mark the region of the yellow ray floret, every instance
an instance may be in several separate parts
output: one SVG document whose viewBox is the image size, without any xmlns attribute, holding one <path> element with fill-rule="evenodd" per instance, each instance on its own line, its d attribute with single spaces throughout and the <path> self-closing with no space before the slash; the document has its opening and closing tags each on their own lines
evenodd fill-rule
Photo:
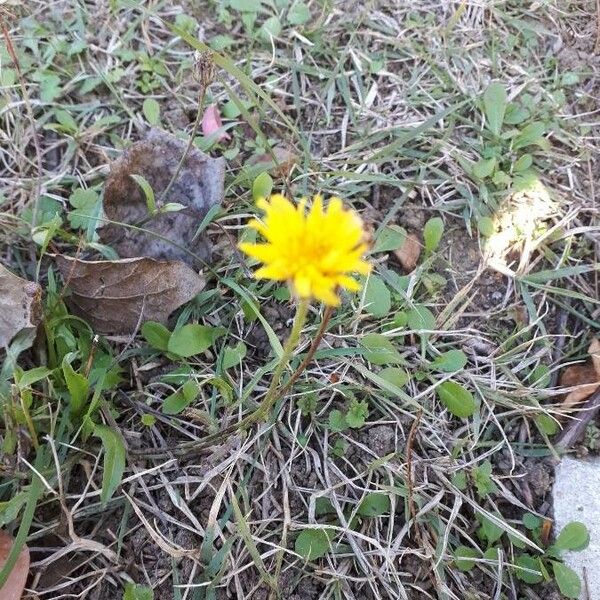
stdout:
<svg viewBox="0 0 600 600">
<path fill-rule="evenodd" d="M 248 225 L 257 230 L 266 241 L 265 243 L 240 243 L 240 250 L 264 264 L 255 273 L 255 277 L 289 282 L 299 298 L 315 298 L 329 305 L 339 305 L 338 288 L 344 288 L 352 292 L 360 290 L 360 285 L 350 274 L 368 274 L 371 268 L 370 264 L 364 260 L 363 256 L 367 249 L 363 224 L 360 218 L 354 211 L 345 209 L 340 198 L 332 197 L 325 209 L 321 196 L 315 196 L 308 212 L 304 200 L 295 205 L 281 195 L 274 195 L 267 199 L 260 199 L 256 205 L 265 213 L 261 220 L 253 219 Z"/>
</svg>

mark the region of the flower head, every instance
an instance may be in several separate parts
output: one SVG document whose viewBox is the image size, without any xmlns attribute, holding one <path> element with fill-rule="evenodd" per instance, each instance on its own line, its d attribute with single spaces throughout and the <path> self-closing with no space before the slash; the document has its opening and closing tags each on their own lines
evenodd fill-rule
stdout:
<svg viewBox="0 0 600 600">
<path fill-rule="evenodd" d="M 260 199 L 256 205 L 266 213 L 261 220 L 254 219 L 248 224 L 265 238 L 266 243 L 240 243 L 241 251 L 265 264 L 254 273 L 259 278 L 289 282 L 295 294 L 301 298 L 315 298 L 331 306 L 339 305 L 338 287 L 357 292 L 361 285 L 349 275 L 352 273 L 368 274 L 371 266 L 362 258 L 368 247 L 364 240 L 364 231 L 361 219 L 355 212 L 344 208 L 340 198 L 332 197 L 325 209 L 320 195 L 315 196 L 308 212 L 305 199 L 296 206 L 281 195 L 274 195 L 267 199 Z"/>
</svg>

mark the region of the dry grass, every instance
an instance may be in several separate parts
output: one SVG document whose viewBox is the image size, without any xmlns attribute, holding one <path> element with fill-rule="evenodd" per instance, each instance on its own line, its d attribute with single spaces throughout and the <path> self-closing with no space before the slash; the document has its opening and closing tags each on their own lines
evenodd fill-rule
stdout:
<svg viewBox="0 0 600 600">
<path fill-rule="evenodd" d="M 228 403 L 215 387 L 205 386 L 193 408 L 178 418 L 161 413 L 162 400 L 178 386 L 162 376 L 174 366 L 141 340 L 106 339 L 101 348 L 120 363 L 124 382 L 104 398 L 130 450 L 123 485 L 106 507 L 100 503 L 101 457 L 95 442 L 68 431 L 60 417 L 65 398 L 48 389 L 38 412 L 50 423 L 45 440 L 52 456 L 28 538 L 33 560 L 30 598 L 119 598 L 128 580 L 153 586 L 156 598 L 423 599 L 539 599 L 555 592 L 523 584 L 514 576 L 515 538 L 535 548 L 520 523 L 524 512 L 552 516 L 548 484 L 554 448 L 536 426 L 535 415 L 561 416 L 556 379 L 561 364 L 584 357 L 589 338 L 598 327 L 598 283 L 595 268 L 598 246 L 598 57 L 595 53 L 596 2 L 429 1 L 309 2 L 311 20 L 297 27 L 286 24 L 272 44 L 251 37 L 234 10 L 228 24 L 219 1 L 177 7 L 152 0 L 130 9 L 125 2 L 32 2 L 3 17 L 20 57 L 24 80 L 7 81 L 1 92 L 0 246 L 3 262 L 34 279 L 40 254 L 25 220 L 43 196 L 58 201 L 66 235 L 54 238 L 55 249 L 72 252 L 85 241 L 69 235 L 67 198 L 72 187 L 100 185 L 121 148 L 148 130 L 141 103 L 149 96 L 161 103 L 161 126 L 184 137 L 196 115 L 198 87 L 193 78 L 194 50 L 169 28 L 181 11 L 200 20 L 190 33 L 209 43 L 222 34 L 232 39 L 209 99 L 216 103 L 254 101 L 232 122 L 224 211 L 209 228 L 218 259 L 209 289 L 178 318 L 229 328 L 222 347 L 191 361 L 193 379 L 220 377 L 232 390 Z M 427 218 L 441 215 L 446 225 L 441 247 L 402 280 L 392 256 L 375 254 L 376 271 L 392 292 L 392 311 L 382 319 L 370 316 L 365 295 L 349 299 L 334 316 L 314 362 L 279 407 L 277 419 L 202 453 L 180 451 L 215 428 L 227 427 L 249 413 L 265 392 L 273 365 L 262 323 L 247 319 L 241 307 L 251 297 L 280 339 L 289 326 L 292 308 L 273 299 L 273 289 L 250 280 L 230 246 L 252 209 L 245 168 L 249 159 L 274 145 L 295 152 L 299 163 L 277 184 L 297 196 L 317 191 L 345 196 L 371 223 L 375 238 L 391 223 L 420 233 Z M 501 222 L 505 230 L 514 224 L 520 239 L 509 258 L 487 254 L 477 227 L 482 217 L 512 214 L 532 199 L 512 196 L 500 186 L 488 185 L 488 194 L 465 172 L 464 161 L 477 159 L 488 140 L 482 129 L 481 95 L 492 79 L 504 82 L 510 99 L 530 94 L 532 119 L 547 122 L 548 150 L 534 153 L 534 163 L 553 203 L 527 228 L 519 216 Z M 469 363 L 451 378 L 472 391 L 480 407 L 474 419 L 457 420 L 440 404 L 435 389 L 451 375 L 430 372 L 429 361 L 450 348 L 463 350 Z M 368 333 L 383 333 L 396 344 L 410 378 L 403 390 L 386 389 L 359 345 Z M 499 560 L 480 559 L 479 567 L 467 573 L 455 568 L 454 551 L 459 544 L 486 550 L 475 515 L 485 516 L 505 532 Z M 34 458 L 28 443 L 21 439 L 16 457 L 6 456 L 0 470 L 0 501 L 25 490 Z M 326 525 L 336 534 L 327 557 L 306 563 L 293 549 L 299 531 Z M 369 400 L 369 416 L 364 427 L 337 432 L 329 428 L 329 415 L 355 398 Z M 437 318 L 428 335 L 412 330 L 395 315 L 425 305 Z M 215 356 L 241 339 L 250 349 L 241 366 L 224 373 Z M 361 503 L 373 493 L 387 494 L 391 504 L 382 517 L 359 518 Z M 494 492 L 479 495 L 473 477 L 487 460 L 492 464 Z M 300 361 L 320 323 L 321 308 L 314 307 L 297 356 Z M 61 90 L 53 99 L 41 99 L 39 78 L 53 73 Z M 68 110 L 77 124 L 76 133 L 55 127 L 56 110 Z M 23 368 L 36 366 L 43 357 L 31 352 L 20 356 Z M 131 50 L 156 58 L 160 73 L 142 70 L 149 64 Z M 550 383 L 534 384 L 540 364 L 548 368 Z M 48 260 L 42 259 L 39 278 L 48 287 Z M 76 40 L 86 40 L 85 50 L 68 54 Z M 257 98 L 259 89 L 271 96 L 275 107 Z M 102 78 L 92 91 L 80 91 L 94 77 Z M 313 410 L 303 415 L 300 407 L 314 398 Z M 155 425 L 142 425 L 143 414 L 154 415 Z M 459 473 L 468 474 L 466 487 L 456 484 Z M 240 82 L 235 67 L 249 78 Z"/>
</svg>

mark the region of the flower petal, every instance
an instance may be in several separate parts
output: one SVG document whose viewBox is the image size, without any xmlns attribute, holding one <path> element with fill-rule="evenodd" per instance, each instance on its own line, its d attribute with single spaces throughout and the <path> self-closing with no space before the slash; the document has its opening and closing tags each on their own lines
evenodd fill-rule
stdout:
<svg viewBox="0 0 600 600">
<path fill-rule="evenodd" d="M 331 306 L 339 304 L 340 300 L 336 292 L 340 287 L 356 293 L 362 285 L 350 276 L 354 273 L 365 274 L 370 273 L 371 267 L 364 257 L 368 247 L 363 241 L 365 237 L 362 221 L 356 213 L 344 208 L 341 198 L 331 197 L 325 208 L 321 195 L 314 196 L 310 208 L 306 209 L 306 198 L 295 205 L 279 193 L 257 201 L 257 207 L 265 213 L 263 219 L 252 219 L 248 226 L 255 230 L 267 241 L 263 243 L 240 243 L 239 248 L 249 256 L 264 264 L 255 273 L 256 277 L 280 281 L 285 280 L 289 281 L 296 295 L 303 298 L 313 297 Z"/>
</svg>

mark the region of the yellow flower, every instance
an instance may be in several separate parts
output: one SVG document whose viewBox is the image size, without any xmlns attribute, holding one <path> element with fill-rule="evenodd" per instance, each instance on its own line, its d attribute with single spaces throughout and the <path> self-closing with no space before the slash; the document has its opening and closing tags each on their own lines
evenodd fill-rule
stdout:
<svg viewBox="0 0 600 600">
<path fill-rule="evenodd" d="M 238 246 L 245 253 L 265 264 L 254 273 L 257 278 L 289 282 L 295 294 L 301 298 L 315 298 L 331 306 L 339 305 L 337 289 L 341 287 L 351 291 L 358 291 L 361 285 L 349 275 L 353 273 L 368 274 L 371 266 L 362 258 L 367 249 L 362 221 L 354 211 L 345 209 L 340 198 L 332 197 L 325 210 L 321 196 L 315 196 L 311 207 L 307 212 L 305 199 L 296 206 L 281 195 L 272 195 L 269 200 L 260 199 L 256 205 L 266 213 L 262 220 L 253 219 L 248 225 L 255 229 L 266 239 L 266 243 L 242 243 Z"/>
</svg>

